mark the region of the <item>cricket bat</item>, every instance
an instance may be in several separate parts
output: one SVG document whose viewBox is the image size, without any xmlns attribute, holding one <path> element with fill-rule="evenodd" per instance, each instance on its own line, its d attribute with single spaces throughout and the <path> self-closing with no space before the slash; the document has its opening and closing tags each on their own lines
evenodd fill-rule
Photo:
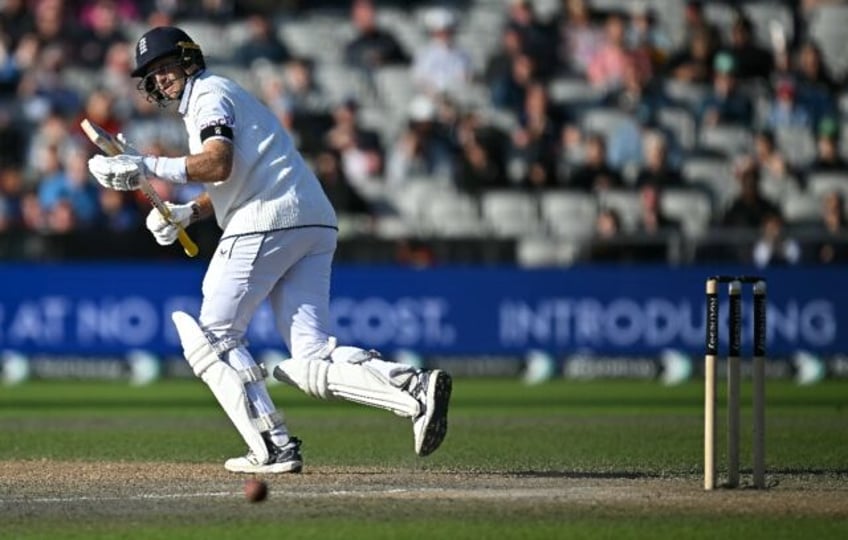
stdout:
<svg viewBox="0 0 848 540">
<path fill-rule="evenodd" d="M 166 220 L 177 228 L 178 234 L 178 239 L 186 254 L 190 257 L 196 256 L 200 250 L 181 225 L 172 221 L 170 211 L 161 198 L 146 178 L 139 178 L 139 188 L 152 205 L 157 209 Z M 83 118 L 80 124 L 83 131 L 90 140 L 108 156 L 112 156 L 124 153 L 129 154 L 137 154 L 136 150 L 123 144 L 117 137 L 95 123 Z"/>
</svg>

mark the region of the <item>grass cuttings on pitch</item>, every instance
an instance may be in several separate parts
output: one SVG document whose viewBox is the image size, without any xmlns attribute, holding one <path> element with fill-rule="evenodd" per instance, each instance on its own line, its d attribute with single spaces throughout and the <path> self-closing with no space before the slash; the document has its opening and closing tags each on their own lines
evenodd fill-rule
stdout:
<svg viewBox="0 0 848 540">
<path fill-rule="evenodd" d="M 0 391 L 0 536 L 14 538 L 199 538 L 276 536 L 291 538 L 608 538 L 707 537 L 783 538 L 832 537 L 848 525 L 848 382 L 830 381 L 813 387 L 798 387 L 785 380 L 767 382 L 767 463 L 771 489 L 764 493 L 748 489 L 704 493 L 701 489 L 703 388 L 697 382 L 677 387 L 634 381 L 553 382 L 531 388 L 508 380 L 456 379 L 449 434 L 443 448 L 425 460 L 413 456 L 410 423 L 391 414 L 344 403 L 317 401 L 285 387 L 272 387 L 272 395 L 288 417 L 290 429 L 304 441 L 305 475 L 270 479 L 271 497 L 265 503 L 249 505 L 239 494 L 242 478 L 222 471 L 223 459 L 245 452 L 242 444 L 206 388 L 198 381 L 166 381 L 147 387 L 91 382 L 34 382 Z M 750 468 L 750 408 L 743 408 L 742 468 Z M 743 386 L 743 403 L 750 403 L 749 384 Z M 724 429 L 719 430 L 719 450 L 724 448 Z"/>
</svg>

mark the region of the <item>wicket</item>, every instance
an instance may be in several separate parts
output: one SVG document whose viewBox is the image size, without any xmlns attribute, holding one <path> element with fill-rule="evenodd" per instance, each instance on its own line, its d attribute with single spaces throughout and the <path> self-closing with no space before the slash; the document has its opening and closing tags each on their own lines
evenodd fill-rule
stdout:
<svg viewBox="0 0 848 540">
<path fill-rule="evenodd" d="M 753 357 L 752 361 L 753 407 L 753 458 L 752 467 L 754 488 L 765 489 L 765 400 L 766 312 L 766 279 L 758 276 L 712 276 L 706 282 L 705 398 L 704 405 L 704 490 L 713 490 L 716 486 L 716 405 L 717 365 L 719 350 L 719 283 L 727 283 L 729 308 L 728 325 L 727 392 L 727 456 L 728 470 L 726 487 L 733 488 L 739 486 L 740 392 L 740 365 L 742 353 L 742 290 L 744 284 L 751 284 L 753 295 Z"/>
</svg>

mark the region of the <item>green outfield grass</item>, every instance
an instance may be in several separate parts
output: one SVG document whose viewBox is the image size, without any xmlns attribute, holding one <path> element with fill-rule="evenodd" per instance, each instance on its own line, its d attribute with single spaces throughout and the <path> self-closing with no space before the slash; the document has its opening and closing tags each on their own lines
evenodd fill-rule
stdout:
<svg viewBox="0 0 848 540">
<path fill-rule="evenodd" d="M 746 490 L 705 494 L 699 490 L 702 455 L 702 386 L 697 382 L 674 387 L 635 381 L 552 382 L 532 387 L 511 380 L 459 379 L 455 381 L 449 436 L 440 451 L 424 460 L 413 455 L 410 423 L 387 413 L 339 402 L 318 401 L 278 385 L 271 389 L 275 401 L 284 410 L 293 433 L 303 439 L 306 468 L 405 471 L 418 478 L 487 475 L 509 486 L 510 478 L 551 479 L 569 496 L 546 499 L 414 499 L 369 497 L 275 500 L 246 509 L 243 499 L 222 497 L 144 514 L 144 504 L 127 503 L 126 516 L 113 509 L 101 516 L 74 512 L 79 503 L 65 501 L 65 509 L 28 512 L 0 476 L 0 517 L 1 538 L 415 538 L 781 538 L 836 537 L 848 530 L 848 381 L 831 381 L 803 388 L 786 381 L 767 382 L 767 463 L 773 487 L 766 494 Z M 33 382 L 0 390 L 0 462 L 23 460 L 217 464 L 245 449 L 204 385 L 194 380 L 168 380 L 145 387 L 99 382 Z M 651 508 L 649 487 L 644 502 L 582 504 L 577 491 L 583 483 L 661 481 L 671 478 L 683 502 Z M 807 480 L 810 489 L 824 489 L 843 504 L 822 512 L 768 510 L 755 505 L 766 497 L 779 497 L 782 478 Z M 749 467 L 750 439 L 749 407 L 743 408 L 742 464 Z M 717 503 L 725 496 L 756 503 L 749 512 Z M 743 388 L 743 403 L 751 402 L 747 383 Z"/>
</svg>

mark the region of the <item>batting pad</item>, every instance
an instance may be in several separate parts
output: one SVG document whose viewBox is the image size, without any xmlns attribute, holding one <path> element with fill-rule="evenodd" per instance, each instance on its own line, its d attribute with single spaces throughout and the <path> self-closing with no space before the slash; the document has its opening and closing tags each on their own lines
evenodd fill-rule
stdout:
<svg viewBox="0 0 848 540">
<path fill-rule="evenodd" d="M 172 317 L 184 351 L 185 356 L 195 375 L 205 382 L 250 449 L 263 464 L 269 457 L 267 446 L 253 419 L 248 399 L 242 379 L 238 372 L 220 359 L 197 322 L 189 314 L 175 310 Z"/>
<path fill-rule="evenodd" d="M 290 359 L 282 362 L 275 368 L 274 375 L 278 380 L 299 388 L 309 395 L 323 399 L 337 398 L 361 404 L 388 410 L 400 416 L 413 418 L 420 414 L 420 405 L 417 399 L 405 391 L 393 385 L 385 376 L 365 365 L 346 362 L 333 362 L 329 360 L 320 360 Z"/>
</svg>

